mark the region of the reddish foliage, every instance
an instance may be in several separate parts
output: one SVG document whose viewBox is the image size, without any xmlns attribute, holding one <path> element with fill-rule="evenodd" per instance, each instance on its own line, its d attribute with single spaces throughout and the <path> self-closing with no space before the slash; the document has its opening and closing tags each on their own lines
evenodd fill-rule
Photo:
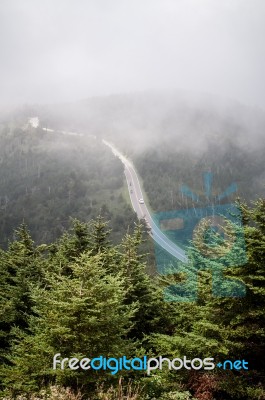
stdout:
<svg viewBox="0 0 265 400">
<path fill-rule="evenodd" d="M 199 400 L 213 400 L 214 398 L 214 391 L 216 390 L 217 386 L 217 377 L 212 374 L 206 374 L 208 373 L 203 374 L 199 373 L 193 373 L 190 378 L 189 382 L 189 386 L 192 391 L 194 392 L 194 396 Z"/>
</svg>

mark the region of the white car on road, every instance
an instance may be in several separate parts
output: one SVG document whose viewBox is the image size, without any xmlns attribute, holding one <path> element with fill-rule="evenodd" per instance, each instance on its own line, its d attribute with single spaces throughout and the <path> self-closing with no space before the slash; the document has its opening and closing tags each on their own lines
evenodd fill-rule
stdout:
<svg viewBox="0 0 265 400">
<path fill-rule="evenodd" d="M 140 198 L 139 201 L 140 204 L 144 204 L 144 202 L 143 198 Z"/>
</svg>

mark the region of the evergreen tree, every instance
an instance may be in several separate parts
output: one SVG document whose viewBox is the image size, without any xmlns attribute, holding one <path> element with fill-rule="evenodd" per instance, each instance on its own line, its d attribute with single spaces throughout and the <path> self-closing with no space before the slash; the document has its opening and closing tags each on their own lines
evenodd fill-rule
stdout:
<svg viewBox="0 0 265 400">
<path fill-rule="evenodd" d="M 122 251 L 121 270 L 127 288 L 126 303 L 131 304 L 138 302 L 138 309 L 133 319 L 133 325 L 131 330 L 129 336 L 138 340 L 142 340 L 152 333 L 158 332 L 161 333 L 168 333 L 172 331 L 174 324 L 172 316 L 175 312 L 175 306 L 164 301 L 163 294 L 163 290 L 159 286 L 157 280 L 147 275 L 146 270 L 146 254 L 141 254 L 141 249 L 143 244 L 142 229 L 142 224 L 137 224 L 132 235 L 126 234 L 122 242 Z"/>
<path fill-rule="evenodd" d="M 244 373 L 239 377 L 230 376 L 230 378 L 225 377 L 223 384 L 230 395 L 235 396 L 237 395 L 247 399 L 260 399 L 264 393 L 262 386 L 265 365 L 263 356 L 265 349 L 265 334 L 264 330 L 265 322 L 264 310 L 265 304 L 264 271 L 265 247 L 265 201 L 261 199 L 254 202 L 252 209 L 244 203 L 240 204 L 244 226 L 245 248 L 247 255 L 247 259 L 246 264 L 238 268 L 231 268 L 228 270 L 229 276 L 234 277 L 243 281 L 246 287 L 246 295 L 240 298 L 225 298 L 215 299 L 212 303 L 212 308 L 217 311 L 211 318 L 220 324 L 223 340 L 229 343 L 229 354 L 232 359 L 245 359 L 249 364 L 249 370 Z"/>
<path fill-rule="evenodd" d="M 109 248 L 109 242 L 108 238 L 110 231 L 107 227 L 108 223 L 104 221 L 103 217 L 99 216 L 94 220 L 93 220 L 91 224 L 90 241 L 91 239 L 90 246 L 91 250 L 92 248 L 92 253 L 95 254 L 100 252 L 104 252 L 105 250 Z"/>
<path fill-rule="evenodd" d="M 1 296 L 1 318 L 0 322 L 1 336 L 3 336 L 3 341 L 1 341 L 1 348 L 7 350 L 12 336 L 12 328 L 19 328 L 25 331 L 28 327 L 29 318 L 33 313 L 33 308 L 34 302 L 31 297 L 31 291 L 30 286 L 32 282 L 36 283 L 41 281 L 43 276 L 42 271 L 42 266 L 39 260 L 39 251 L 36 249 L 25 224 L 22 224 L 15 233 L 17 239 L 9 244 L 9 249 L 5 252 L 2 251 L 1 264 L 1 283 L 2 287 Z"/>
<path fill-rule="evenodd" d="M 89 387 L 104 378 L 109 379 L 102 373 L 82 371 L 77 372 L 69 370 L 52 371 L 52 356 L 60 352 L 62 357 L 94 357 L 102 355 L 106 357 L 116 357 L 133 354 L 133 342 L 127 339 L 127 334 L 131 327 L 131 322 L 137 309 L 136 302 L 126 303 L 127 290 L 125 280 L 120 272 L 115 275 L 107 273 L 104 263 L 104 254 L 100 252 L 93 255 L 91 249 L 75 257 L 74 261 L 69 262 L 67 275 L 64 265 L 49 266 L 44 278 L 46 285 L 37 285 L 32 283 L 31 288 L 30 298 L 34 306 L 33 313 L 29 319 L 27 331 L 15 330 L 10 354 L 8 358 L 9 364 L 0 371 L 6 388 L 13 388 L 13 395 L 22 391 L 29 392 L 40 389 L 43 384 L 50 382 L 56 382 L 74 387 Z M 109 252 L 106 248 L 105 253 Z"/>
</svg>

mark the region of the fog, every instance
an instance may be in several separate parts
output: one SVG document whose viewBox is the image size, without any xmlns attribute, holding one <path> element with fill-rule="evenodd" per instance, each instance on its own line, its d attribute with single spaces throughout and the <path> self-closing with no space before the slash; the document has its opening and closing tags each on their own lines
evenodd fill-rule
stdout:
<svg viewBox="0 0 265 400">
<path fill-rule="evenodd" d="M 0 0 L 0 44 L 1 52 L 0 75 L 0 105 L 32 103 L 51 103 L 72 101 L 93 96 L 103 96 L 115 93 L 126 93 L 149 90 L 172 89 L 213 94 L 225 99 L 232 98 L 242 103 L 265 109 L 265 82 L 264 78 L 265 62 L 264 38 L 265 34 L 265 2 L 261 0 L 75 0 Z"/>
</svg>

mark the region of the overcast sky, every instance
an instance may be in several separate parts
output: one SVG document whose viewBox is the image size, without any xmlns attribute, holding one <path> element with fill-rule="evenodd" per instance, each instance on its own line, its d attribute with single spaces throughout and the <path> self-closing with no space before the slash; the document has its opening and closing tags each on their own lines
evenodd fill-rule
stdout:
<svg viewBox="0 0 265 400">
<path fill-rule="evenodd" d="M 246 104 L 257 105 L 265 109 L 265 0 L 0 0 L 0 103 L 17 103 L 70 101 L 97 95 L 152 89 L 177 89 L 206 92 L 236 99 Z"/>
</svg>

